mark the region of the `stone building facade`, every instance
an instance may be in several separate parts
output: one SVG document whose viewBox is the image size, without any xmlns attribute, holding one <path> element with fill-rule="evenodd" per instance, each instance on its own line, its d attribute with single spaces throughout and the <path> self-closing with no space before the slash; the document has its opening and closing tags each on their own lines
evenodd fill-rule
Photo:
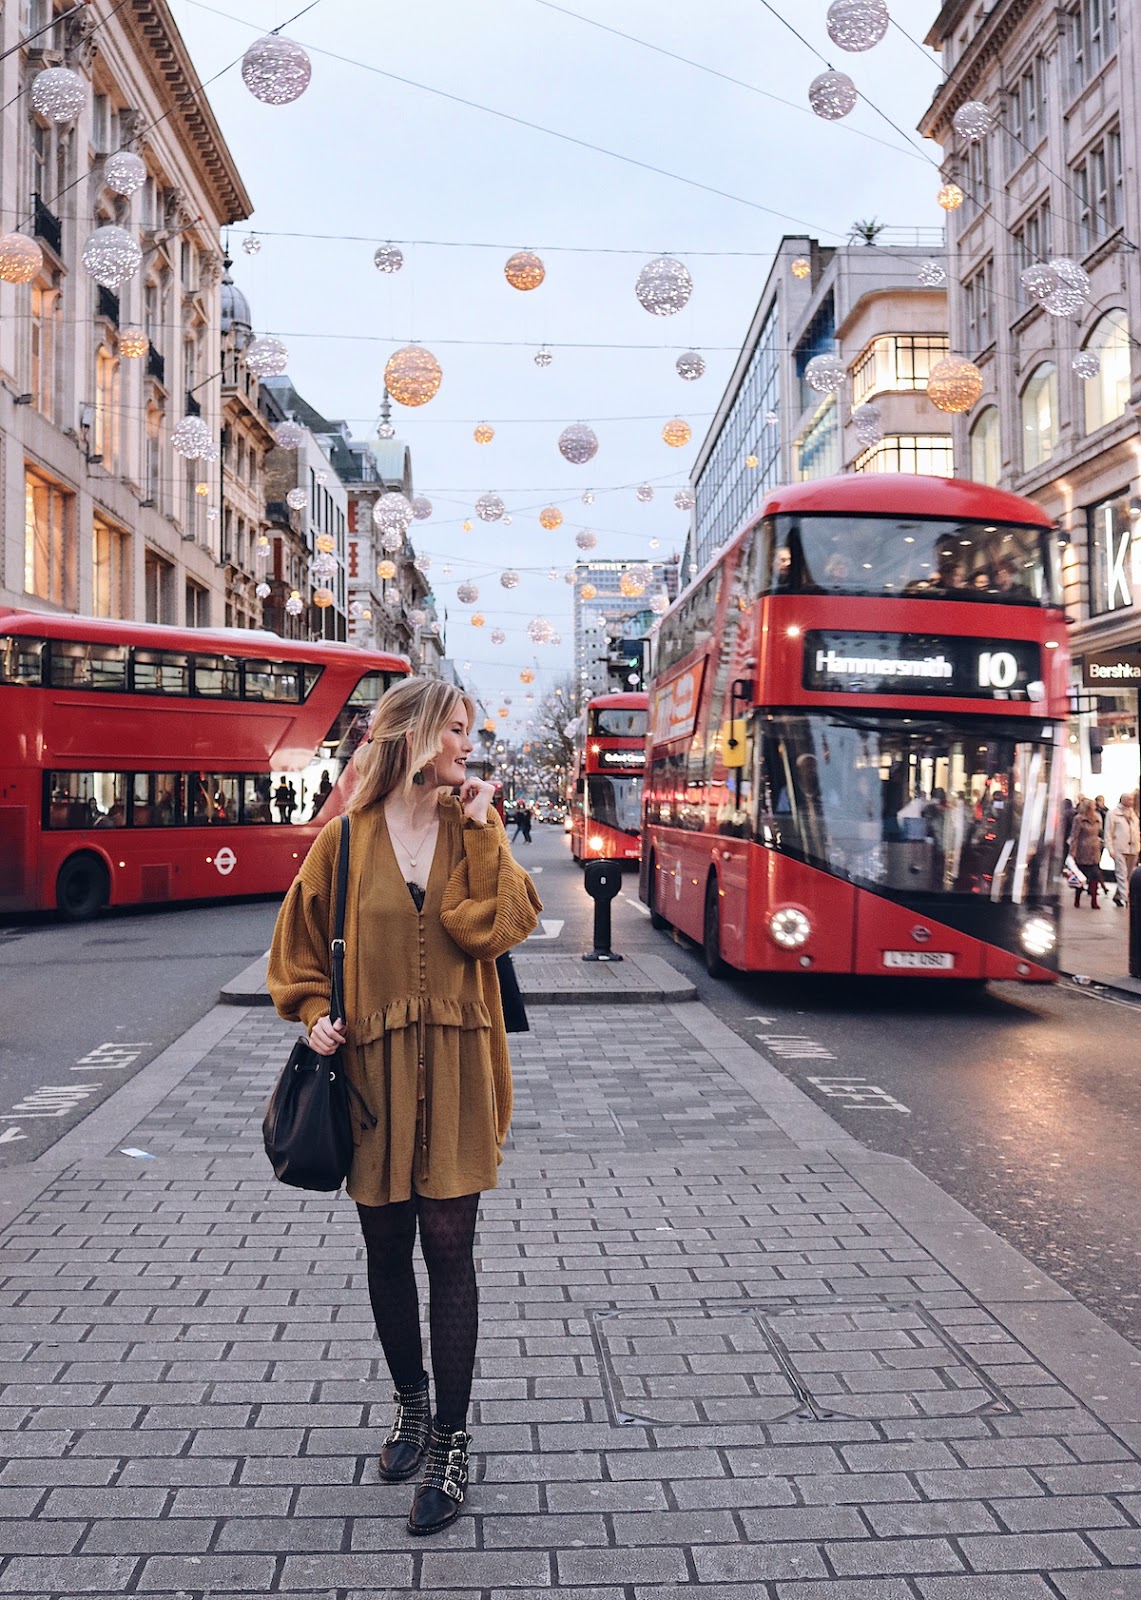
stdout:
<svg viewBox="0 0 1141 1600">
<path fill-rule="evenodd" d="M 182 460 L 170 450 L 171 429 L 189 411 L 202 414 L 217 441 L 221 423 L 219 229 L 250 214 L 250 202 L 165 0 L 126 0 L 103 15 L 53 0 L 23 0 L 0 9 L 0 92 L 6 110 L 0 176 L 1 228 L 33 235 L 43 254 L 42 269 L 33 284 L 0 284 L 0 603 L 190 625 L 222 624 L 227 598 L 217 489 L 195 493 L 211 468 Z M 96 285 L 80 263 L 84 241 L 99 225 L 114 222 L 127 229 L 143 247 L 142 268 L 116 294 Z M 38 72 L 51 65 L 69 65 L 88 89 L 82 111 L 68 124 L 49 123 L 34 110 L 29 89 Z M 113 194 L 102 180 L 107 157 L 123 148 L 137 152 L 146 163 L 146 181 L 129 200 Z M 139 356 L 129 357 L 122 338 L 128 328 L 143 330 Z"/>
<path fill-rule="evenodd" d="M 252 336 L 252 318 L 247 300 L 232 280 L 230 259 L 225 258 L 220 301 L 221 322 L 222 415 L 220 463 L 215 470 L 220 479 L 221 521 L 220 558 L 226 583 L 224 626 L 260 627 L 265 619 L 263 601 L 257 594 L 258 585 L 268 586 L 272 597 L 273 547 L 266 510 L 265 462 L 275 444 L 271 423 L 260 406 L 260 383 L 245 365 L 245 352 Z"/>
</svg>

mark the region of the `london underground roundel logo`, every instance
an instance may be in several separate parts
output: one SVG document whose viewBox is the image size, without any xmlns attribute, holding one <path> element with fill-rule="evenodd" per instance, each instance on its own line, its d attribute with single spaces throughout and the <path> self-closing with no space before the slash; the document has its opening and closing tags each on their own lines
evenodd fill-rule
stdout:
<svg viewBox="0 0 1141 1600">
<path fill-rule="evenodd" d="M 236 865 L 236 856 L 233 850 L 228 846 L 223 846 L 216 854 L 214 858 L 214 864 L 220 875 L 227 876 L 231 873 Z"/>
</svg>

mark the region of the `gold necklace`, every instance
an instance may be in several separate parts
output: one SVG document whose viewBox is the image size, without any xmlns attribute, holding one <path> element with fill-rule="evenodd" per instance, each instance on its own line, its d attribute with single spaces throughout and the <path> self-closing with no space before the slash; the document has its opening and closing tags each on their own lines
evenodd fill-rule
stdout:
<svg viewBox="0 0 1141 1600">
<path fill-rule="evenodd" d="M 417 864 L 417 858 L 431 831 L 438 823 L 438 814 L 432 817 L 416 845 L 415 853 L 411 853 L 407 842 L 396 828 L 386 809 L 386 819 L 390 832 L 405 851 L 410 866 L 414 868 Z"/>
</svg>

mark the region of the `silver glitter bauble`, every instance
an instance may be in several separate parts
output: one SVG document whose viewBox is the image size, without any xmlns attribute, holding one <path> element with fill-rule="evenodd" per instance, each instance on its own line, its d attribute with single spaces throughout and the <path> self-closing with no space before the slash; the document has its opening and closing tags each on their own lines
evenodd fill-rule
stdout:
<svg viewBox="0 0 1141 1600">
<path fill-rule="evenodd" d="M 676 369 L 682 380 L 693 381 L 700 379 L 706 370 L 705 358 L 697 350 L 689 350 L 679 355 L 676 362 Z"/>
<path fill-rule="evenodd" d="M 432 558 L 430 554 L 424 553 L 418 553 L 413 558 L 413 564 L 418 571 L 425 574 L 431 570 L 432 564 Z"/>
<path fill-rule="evenodd" d="M 310 573 L 313 579 L 319 582 L 325 582 L 335 575 L 337 568 L 337 563 L 332 555 L 319 553 L 313 557 L 310 563 Z"/>
<path fill-rule="evenodd" d="M 291 420 L 286 420 L 274 427 L 273 432 L 275 442 L 278 447 L 287 451 L 296 451 L 306 439 L 306 428 Z"/>
<path fill-rule="evenodd" d="M 383 421 L 377 425 L 376 433 L 379 440 L 386 441 L 393 439 L 396 431 L 394 425 L 389 421 Z"/>
<path fill-rule="evenodd" d="M 918 282 L 925 287 L 942 287 L 947 281 L 948 274 L 945 267 L 937 261 L 929 260 L 921 265 L 917 274 Z"/>
<path fill-rule="evenodd" d="M 293 617 L 301 615 L 304 610 L 304 603 L 298 595 L 294 594 L 290 598 L 286 600 L 284 608 L 287 614 Z"/>
<path fill-rule="evenodd" d="M 478 600 L 479 590 L 477 585 L 469 581 L 459 583 L 456 590 L 457 600 L 464 604 L 473 604 Z"/>
<path fill-rule="evenodd" d="M 766 426 L 773 427 L 779 425 L 779 416 L 777 412 L 773 410 L 768 410 L 764 415 L 764 422 Z"/>
<path fill-rule="evenodd" d="M 414 608 L 407 613 L 407 621 L 412 628 L 419 628 L 424 626 L 428 619 L 427 612 L 421 608 Z"/>
<path fill-rule="evenodd" d="M 548 368 L 552 363 L 553 359 L 553 355 L 550 349 L 544 346 L 537 351 L 533 359 L 536 366 L 540 368 Z"/>
<path fill-rule="evenodd" d="M 568 585 L 573 586 L 577 580 L 577 575 L 574 568 L 566 570 L 562 574 L 562 580 Z M 549 576 L 553 579 L 557 579 L 559 575 L 557 571 L 553 571 Z"/>
<path fill-rule="evenodd" d="M 248 256 L 253 256 L 259 253 L 262 247 L 262 241 L 257 235 L 246 235 L 242 242 L 242 249 Z"/>
<path fill-rule="evenodd" d="M 851 112 L 858 100 L 858 92 L 852 79 L 843 72 L 830 70 L 816 76 L 809 85 L 808 96 L 810 107 L 817 116 L 830 121 L 840 120 Z"/>
<path fill-rule="evenodd" d="M 594 457 L 598 449 L 598 438 L 590 427 L 580 422 L 569 426 L 563 430 L 558 439 L 558 448 L 561 455 L 570 463 L 578 465 L 584 464 Z"/>
<path fill-rule="evenodd" d="M 952 120 L 955 131 L 963 138 L 970 142 L 979 142 L 990 133 L 995 125 L 995 115 L 982 101 L 970 100 L 963 103 L 954 114 Z"/>
<path fill-rule="evenodd" d="M 305 490 L 297 487 L 289 490 L 286 496 L 286 503 L 292 509 L 299 510 L 305 508 L 308 503 L 308 496 Z"/>
<path fill-rule="evenodd" d="M 392 584 L 384 588 L 383 595 L 383 602 L 391 608 L 398 606 L 402 598 L 400 589 Z"/>
<path fill-rule="evenodd" d="M 269 596 L 271 592 L 271 587 L 268 583 L 261 581 L 255 585 L 255 596 L 259 599 L 263 600 Z"/>
<path fill-rule="evenodd" d="M 693 509 L 695 504 L 695 495 L 692 489 L 684 488 L 678 488 L 673 497 L 673 503 L 677 509 L 687 512 Z"/>
<path fill-rule="evenodd" d="M 391 554 L 401 550 L 404 544 L 405 534 L 403 529 L 393 526 L 389 526 L 384 529 L 379 540 L 380 545 L 383 550 Z"/>
<path fill-rule="evenodd" d="M 594 549 L 597 544 L 597 536 L 592 530 L 582 530 L 575 536 L 575 543 L 578 548 L 584 551 L 588 551 Z"/>
<path fill-rule="evenodd" d="M 550 642 L 554 631 L 552 624 L 545 617 L 537 616 L 528 623 L 527 632 L 531 641 L 537 644 L 544 644 Z"/>
<path fill-rule="evenodd" d="M 670 602 L 668 596 L 664 593 L 659 593 L 651 598 L 650 603 L 650 609 L 656 615 L 663 615 L 669 608 Z"/>
<path fill-rule="evenodd" d="M 1072 316 L 1083 308 L 1090 283 L 1088 273 L 1072 258 L 1054 257 L 1048 263 L 1058 278 L 1058 286 L 1042 303 L 1050 314 L 1061 317 Z"/>
<path fill-rule="evenodd" d="M 635 492 L 637 500 L 641 503 L 648 503 L 652 501 L 654 497 L 654 488 L 645 482 L 637 487 Z"/>
<path fill-rule="evenodd" d="M 1043 304 L 1060 287 L 1060 280 L 1051 266 L 1042 262 L 1032 264 L 1021 271 L 1019 277 L 1020 284 L 1029 298 L 1039 304 Z"/>
<path fill-rule="evenodd" d="M 490 639 L 493 645 L 501 645 L 506 642 L 507 634 L 502 628 L 494 628 L 490 635 Z"/>
<path fill-rule="evenodd" d="M 220 450 L 218 444 L 211 438 L 203 448 L 199 459 L 208 462 L 216 462 L 220 456 Z"/>
<path fill-rule="evenodd" d="M 282 35 L 270 33 L 249 46 L 242 60 L 241 76 L 249 92 L 263 104 L 282 105 L 296 101 L 308 86 L 311 76 L 311 64 L 308 54 L 298 43 Z"/>
<path fill-rule="evenodd" d="M 581 502 L 586 505 L 590 505 L 594 503 L 595 497 L 595 492 L 591 489 L 585 489 L 581 495 Z"/>
<path fill-rule="evenodd" d="M 390 275 L 400 271 L 404 263 L 404 258 L 402 252 L 395 244 L 383 244 L 376 249 L 373 259 L 377 270 L 386 275 Z"/>
<path fill-rule="evenodd" d="M 1079 352 L 1074 356 L 1071 365 L 1074 372 L 1083 380 L 1090 380 L 1099 376 L 1101 369 L 1101 358 L 1095 351 L 1087 349 Z"/>
<path fill-rule="evenodd" d="M 146 163 L 135 152 L 119 151 L 109 156 L 105 164 L 103 176 L 105 185 L 120 196 L 128 197 L 132 195 L 144 185 L 147 175 Z"/>
<path fill-rule="evenodd" d="M 396 528 L 403 534 L 414 519 L 414 511 L 411 503 L 405 495 L 396 491 L 390 491 L 380 496 L 373 506 L 372 514 L 374 525 L 379 529 Z"/>
<path fill-rule="evenodd" d="M 504 516 L 505 508 L 503 500 L 496 494 L 490 492 L 481 495 L 477 500 L 475 508 L 476 513 L 480 520 L 490 523 L 498 521 Z"/>
<path fill-rule="evenodd" d="M 202 458 L 205 448 L 211 443 L 210 429 L 206 423 L 200 416 L 186 415 L 174 428 L 171 435 L 171 446 L 175 453 L 188 460 L 197 460 Z"/>
<path fill-rule="evenodd" d="M 657 316 L 671 316 L 684 309 L 692 293 L 693 283 L 690 273 L 683 263 L 673 258 L 663 256 L 652 259 L 639 272 L 635 285 L 635 293 L 639 302 L 647 312 Z"/>
<path fill-rule="evenodd" d="M 142 252 L 138 243 L 125 229 L 113 224 L 107 224 L 96 229 L 87 239 L 82 249 L 81 258 L 86 271 L 99 284 L 114 291 L 135 276 L 142 264 Z"/>
<path fill-rule="evenodd" d="M 831 394 L 837 392 L 843 385 L 847 371 L 842 360 L 836 353 L 824 353 L 810 359 L 805 368 L 804 375 L 805 380 L 814 391 L 821 394 Z"/>
<path fill-rule="evenodd" d="M 288 349 L 282 340 L 271 336 L 256 337 L 245 347 L 244 358 L 247 369 L 255 376 L 261 378 L 281 375 L 286 371 L 288 364 Z"/>
<path fill-rule="evenodd" d="M 506 590 L 513 590 L 518 587 L 520 580 L 519 572 L 509 569 L 502 572 L 499 580 L 502 587 Z"/>
<path fill-rule="evenodd" d="M 58 125 L 72 122 L 80 115 L 87 102 L 87 87 L 79 74 L 67 67 L 49 67 L 40 71 L 32 82 L 30 96 L 33 107 L 41 116 Z"/>
<path fill-rule="evenodd" d="M 826 15 L 826 27 L 830 38 L 837 47 L 851 53 L 863 52 L 874 47 L 885 35 L 890 21 L 886 0 L 833 0 Z"/>
<path fill-rule="evenodd" d="M 867 449 L 878 442 L 883 438 L 882 414 L 879 407 L 873 403 L 867 402 L 855 408 L 852 412 L 851 419 L 859 442 Z"/>
<path fill-rule="evenodd" d="M 433 509 L 431 500 L 422 495 L 415 495 L 412 500 L 413 515 L 416 521 L 424 521 L 431 517 Z"/>
</svg>

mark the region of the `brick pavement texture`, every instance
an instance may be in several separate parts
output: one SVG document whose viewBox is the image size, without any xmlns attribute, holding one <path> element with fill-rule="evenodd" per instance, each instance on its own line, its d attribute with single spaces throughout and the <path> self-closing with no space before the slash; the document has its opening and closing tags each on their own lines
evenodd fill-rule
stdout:
<svg viewBox="0 0 1141 1600">
<path fill-rule="evenodd" d="M 475 1480 L 461 1521 L 430 1544 L 408 1539 L 403 1525 L 411 1488 L 379 1484 L 374 1460 L 390 1416 L 389 1388 L 371 1322 L 354 1210 L 343 1197 L 305 1196 L 274 1184 L 260 1147 L 261 1109 L 292 1028 L 252 1010 L 123 1142 L 154 1154 L 152 1163 L 101 1155 L 70 1168 L 0 1235 L 0 1596 L 285 1596 L 338 1600 L 426 1589 L 470 1600 L 568 1590 L 579 1600 L 665 1600 L 687 1586 L 719 1600 L 1141 1600 L 1141 1462 L 824 1151 L 801 1149 L 666 1010 L 634 1006 L 604 1013 L 534 1007 L 531 1034 L 514 1040 L 517 1112 L 500 1188 L 485 1198 L 478 1239 L 482 1326 L 474 1398 Z"/>
</svg>

